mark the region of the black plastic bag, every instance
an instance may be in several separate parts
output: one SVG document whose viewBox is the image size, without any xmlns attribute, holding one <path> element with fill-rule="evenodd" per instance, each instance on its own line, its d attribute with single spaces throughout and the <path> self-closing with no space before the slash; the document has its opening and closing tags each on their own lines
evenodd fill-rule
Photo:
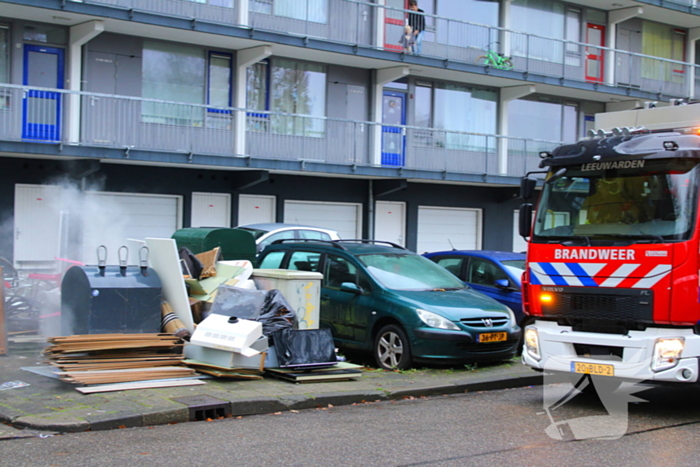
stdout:
<svg viewBox="0 0 700 467">
<path fill-rule="evenodd" d="M 272 334 L 278 361 L 280 368 L 308 368 L 332 366 L 338 362 L 336 354 L 332 335 L 330 329 L 283 329 Z"/>
<path fill-rule="evenodd" d="M 263 334 L 269 336 L 276 331 L 284 329 L 294 329 L 298 327 L 296 314 L 278 289 L 268 291 L 249 290 L 223 284 L 218 287 L 216 296 L 212 305 L 210 313 L 236 317 L 261 322 Z"/>
<path fill-rule="evenodd" d="M 196 279 L 200 279 L 201 274 L 204 268 L 202 263 L 187 247 L 182 247 L 178 250 L 178 254 L 181 261 L 183 275 L 188 275 L 192 278 Z"/>
</svg>

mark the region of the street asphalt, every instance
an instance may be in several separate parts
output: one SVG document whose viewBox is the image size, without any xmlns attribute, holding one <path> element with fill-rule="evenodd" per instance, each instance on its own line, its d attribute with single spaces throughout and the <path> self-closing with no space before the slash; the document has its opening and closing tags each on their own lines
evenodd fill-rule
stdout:
<svg viewBox="0 0 700 467">
<path fill-rule="evenodd" d="M 11 350 L 0 357 L 0 439 L 45 436 L 61 433 L 103 430 L 188 422 L 205 418 L 233 417 L 372 402 L 511 388 L 542 384 L 542 375 L 521 364 L 519 359 L 497 365 L 438 367 L 430 367 L 399 371 L 386 371 L 364 366 L 362 376 L 354 380 L 330 382 L 294 383 L 267 376 L 260 380 L 233 380 L 217 378 L 204 379 L 205 385 L 146 389 L 86 394 L 76 391 L 76 386 L 42 374 L 48 364 L 41 354 L 42 344 Z"/>
</svg>

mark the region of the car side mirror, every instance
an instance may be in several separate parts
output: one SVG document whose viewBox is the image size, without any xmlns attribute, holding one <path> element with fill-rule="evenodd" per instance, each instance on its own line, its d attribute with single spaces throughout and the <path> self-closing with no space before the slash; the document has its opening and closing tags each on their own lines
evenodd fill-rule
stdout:
<svg viewBox="0 0 700 467">
<path fill-rule="evenodd" d="M 495 286 L 500 289 L 509 291 L 510 289 L 509 281 L 506 279 L 500 279 L 495 281 Z"/>
<path fill-rule="evenodd" d="M 340 290 L 346 292 L 353 293 L 358 295 L 363 293 L 362 289 L 356 284 L 351 282 L 343 282 L 341 285 Z"/>
<path fill-rule="evenodd" d="M 520 192 L 520 197 L 525 200 L 531 199 L 534 194 L 537 184 L 537 180 L 528 177 L 524 177 L 521 179 Z"/>
</svg>

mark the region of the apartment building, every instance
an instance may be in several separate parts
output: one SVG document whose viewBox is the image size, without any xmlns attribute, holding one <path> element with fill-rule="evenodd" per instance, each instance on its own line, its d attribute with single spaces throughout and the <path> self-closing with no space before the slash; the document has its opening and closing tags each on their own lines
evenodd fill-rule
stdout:
<svg viewBox="0 0 700 467">
<path fill-rule="evenodd" d="M 0 1 L 0 253 L 21 268 L 51 268 L 57 256 L 93 263 L 95 247 L 108 244 L 115 264 L 117 247 L 150 236 L 169 236 L 177 229 L 190 226 L 232 226 L 256 222 L 292 222 L 337 229 L 343 238 L 375 238 L 394 242 L 419 252 L 450 248 L 522 250 L 525 245 L 515 232 L 519 177 L 538 168 L 539 152 L 584 136 L 598 113 L 698 95 L 696 40 L 700 37 L 700 10 L 693 0 L 602 1 L 496 0 L 419 0 L 424 26 L 420 50 L 404 50 L 399 42 L 410 14 L 405 0 L 5 0 Z"/>
</svg>

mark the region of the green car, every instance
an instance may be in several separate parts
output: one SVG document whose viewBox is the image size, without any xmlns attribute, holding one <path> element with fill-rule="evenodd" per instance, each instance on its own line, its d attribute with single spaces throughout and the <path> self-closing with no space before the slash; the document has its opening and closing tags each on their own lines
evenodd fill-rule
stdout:
<svg viewBox="0 0 700 467">
<path fill-rule="evenodd" d="M 467 362 L 499 361 L 513 358 L 521 333 L 513 313 L 508 307 L 466 286 L 451 273 L 426 258 L 391 243 L 367 240 L 301 241 L 292 239 L 277 241 L 265 248 L 258 259 L 258 267 L 264 269 L 285 269 L 321 272 L 324 277 L 321 289 L 320 306 L 320 326 L 330 328 L 338 348 L 372 352 L 380 368 L 409 368 L 414 361 Z"/>
</svg>

